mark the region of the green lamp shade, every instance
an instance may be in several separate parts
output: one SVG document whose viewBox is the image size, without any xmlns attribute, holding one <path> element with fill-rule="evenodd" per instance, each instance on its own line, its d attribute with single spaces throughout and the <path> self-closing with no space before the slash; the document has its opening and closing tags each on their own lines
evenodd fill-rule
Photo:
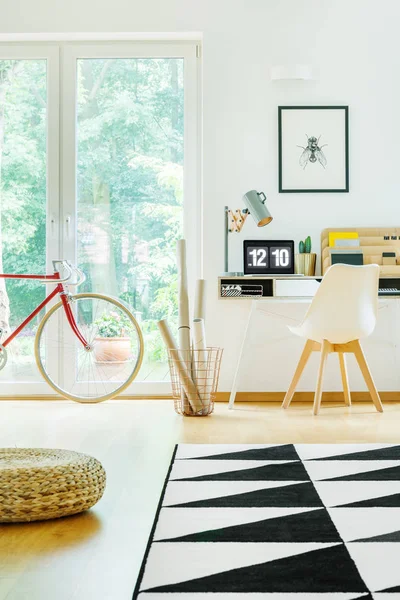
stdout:
<svg viewBox="0 0 400 600">
<path fill-rule="evenodd" d="M 262 227 L 270 223 L 273 218 L 269 212 L 265 204 L 266 198 L 265 194 L 262 192 L 257 192 L 256 190 L 252 190 L 243 195 L 243 201 L 252 216 L 258 227 Z"/>
</svg>

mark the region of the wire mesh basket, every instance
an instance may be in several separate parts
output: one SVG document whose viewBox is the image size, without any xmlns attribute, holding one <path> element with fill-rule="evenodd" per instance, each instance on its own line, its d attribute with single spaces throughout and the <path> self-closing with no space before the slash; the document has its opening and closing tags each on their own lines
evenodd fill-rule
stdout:
<svg viewBox="0 0 400 600">
<path fill-rule="evenodd" d="M 175 411 L 179 414 L 187 416 L 207 416 L 213 412 L 219 377 L 223 349 L 215 347 L 208 347 L 201 350 L 193 350 L 185 351 L 173 349 L 168 349 L 168 357 Z"/>
</svg>

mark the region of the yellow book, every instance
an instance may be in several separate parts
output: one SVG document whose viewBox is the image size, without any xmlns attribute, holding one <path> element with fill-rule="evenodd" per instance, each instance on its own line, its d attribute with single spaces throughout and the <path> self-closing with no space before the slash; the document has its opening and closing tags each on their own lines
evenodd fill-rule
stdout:
<svg viewBox="0 0 400 600">
<path fill-rule="evenodd" d="M 329 247 L 335 247 L 335 240 L 340 239 L 358 239 L 359 236 L 357 232 L 336 232 L 332 231 L 334 232 L 329 232 Z"/>
</svg>

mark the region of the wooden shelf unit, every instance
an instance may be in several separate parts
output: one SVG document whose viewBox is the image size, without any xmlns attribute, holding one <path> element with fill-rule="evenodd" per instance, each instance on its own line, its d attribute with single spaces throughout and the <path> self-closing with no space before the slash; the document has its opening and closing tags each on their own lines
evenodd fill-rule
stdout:
<svg viewBox="0 0 400 600">
<path fill-rule="evenodd" d="M 353 228 L 332 228 L 324 229 L 321 233 L 321 273 L 324 274 L 331 264 L 331 260 L 329 250 L 329 232 L 357 232 L 359 236 L 360 248 L 362 251 L 364 264 L 379 264 L 382 278 L 398 278 L 400 284 L 400 227 L 359 228 L 355 227 Z M 397 265 L 382 265 L 382 252 L 395 252 Z"/>
</svg>

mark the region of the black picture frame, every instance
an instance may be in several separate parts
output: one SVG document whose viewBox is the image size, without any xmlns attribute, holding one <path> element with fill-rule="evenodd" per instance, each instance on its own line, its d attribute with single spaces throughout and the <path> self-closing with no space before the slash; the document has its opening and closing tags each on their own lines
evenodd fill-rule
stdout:
<svg viewBox="0 0 400 600">
<path fill-rule="evenodd" d="M 293 275 L 295 271 L 295 261 L 294 240 L 266 240 L 259 239 L 255 240 L 244 240 L 243 245 L 243 269 L 244 275 L 260 276 L 271 275 Z M 271 248 L 279 248 L 288 250 L 290 254 L 290 264 L 286 267 L 272 267 L 269 261 L 265 268 L 251 267 L 248 264 L 247 257 L 249 248 L 260 248 L 267 249 L 268 261 L 270 260 L 269 254 Z"/>
<path fill-rule="evenodd" d="M 345 105 L 331 105 L 329 106 L 278 106 L 278 144 L 279 166 L 279 171 L 278 175 L 279 181 L 279 193 L 349 193 L 349 107 Z M 313 188 L 287 189 L 283 188 L 283 153 L 282 130 L 282 119 L 283 111 L 289 111 L 292 110 L 337 110 L 344 111 L 344 141 L 345 163 L 344 173 L 345 177 L 345 185 L 341 188 L 325 188 L 317 189 Z"/>
</svg>

